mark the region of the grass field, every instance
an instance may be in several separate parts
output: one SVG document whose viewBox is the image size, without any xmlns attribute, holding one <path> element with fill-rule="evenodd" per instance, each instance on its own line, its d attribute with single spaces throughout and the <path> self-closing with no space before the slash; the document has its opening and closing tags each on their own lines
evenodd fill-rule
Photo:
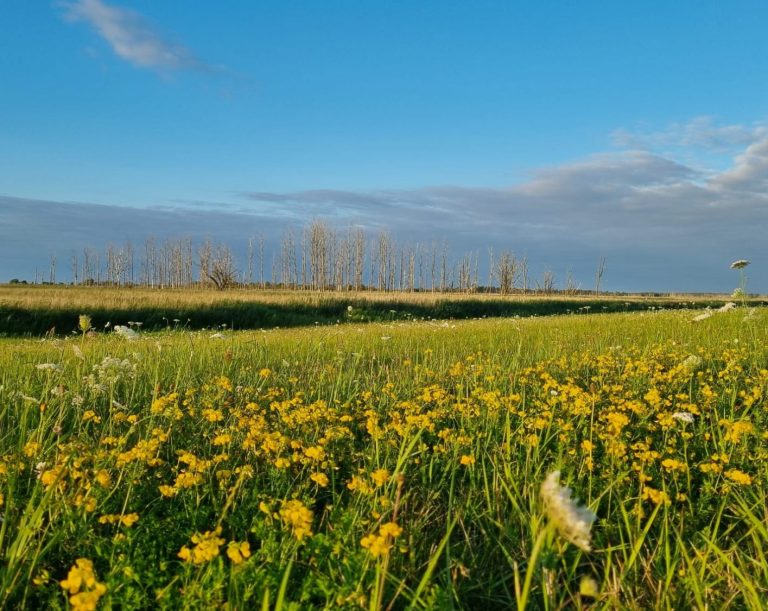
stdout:
<svg viewBox="0 0 768 611">
<path fill-rule="evenodd" d="M 108 323 L 125 325 L 130 321 L 141 322 L 144 329 L 203 329 L 225 325 L 231 329 L 253 329 L 334 324 L 338 322 L 374 322 L 421 319 L 469 319 L 473 318 L 642 311 L 654 309 L 719 307 L 727 297 L 714 295 L 620 295 L 584 295 L 521 293 L 505 296 L 484 293 L 396 292 L 325 292 L 241 289 L 218 291 L 211 289 L 150 289 L 140 288 L 0 285 L 0 334 L 19 335 L 67 334 L 75 330 L 78 315 L 85 311 L 90 313 L 94 327 L 101 329 Z M 749 301 L 753 305 L 768 305 L 768 300 L 756 296 Z"/>
<path fill-rule="evenodd" d="M 0 607 L 59 608 L 256 608 L 444 609 L 573 608 L 763 608 L 768 592 L 768 508 L 765 504 L 768 370 L 768 312 L 740 307 L 693 322 L 699 311 L 684 310 L 460 321 L 408 321 L 255 331 L 169 329 L 155 332 L 88 332 L 91 320 L 76 334 L 43 338 L 0 338 L 0 488 L 3 516 L 0 528 Z M 549 475 L 555 471 L 574 492 L 570 499 Z"/>
</svg>

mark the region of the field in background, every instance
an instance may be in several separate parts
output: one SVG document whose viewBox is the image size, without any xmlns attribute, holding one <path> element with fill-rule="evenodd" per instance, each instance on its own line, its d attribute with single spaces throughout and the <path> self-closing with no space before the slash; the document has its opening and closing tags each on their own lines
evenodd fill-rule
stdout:
<svg viewBox="0 0 768 611">
<path fill-rule="evenodd" d="M 363 322 L 419 319 L 456 319 L 564 314 L 579 313 L 640 311 L 659 308 L 688 308 L 719 307 L 728 300 L 729 296 L 699 295 L 644 296 L 640 295 L 616 296 L 517 294 L 507 296 L 480 293 L 380 292 L 327 292 L 235 289 L 223 291 L 212 290 L 87 287 L 0 286 L 0 333 L 8 335 L 41 335 L 52 330 L 59 334 L 69 333 L 75 328 L 78 315 L 88 311 L 96 328 L 103 328 L 108 322 L 112 325 L 138 321 L 146 328 L 209 328 L 226 325 L 230 328 L 244 329 L 285 327 L 342 322 Z M 751 304 L 764 305 L 767 301 L 752 298 Z"/>
<path fill-rule="evenodd" d="M 96 602 L 122 608 L 218 606 L 227 600 L 231 608 L 471 609 L 546 608 L 761 608 L 768 593 L 768 536 L 765 507 L 768 370 L 768 312 L 740 307 L 693 323 L 694 310 L 475 321 L 409 321 L 261 331 L 139 331 L 137 339 L 106 332 L 39 339 L 0 338 L 0 484 L 4 514 L 0 532 L 0 606 L 58 607 Z M 542 503 L 539 486 L 554 469 L 597 515 L 586 550 Z"/>
</svg>

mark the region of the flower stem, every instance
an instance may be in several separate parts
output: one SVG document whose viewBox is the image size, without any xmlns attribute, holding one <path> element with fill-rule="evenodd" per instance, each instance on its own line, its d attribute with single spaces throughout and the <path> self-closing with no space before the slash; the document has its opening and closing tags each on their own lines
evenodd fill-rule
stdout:
<svg viewBox="0 0 768 611">
<path fill-rule="evenodd" d="M 535 573 L 539 557 L 552 525 L 548 524 L 538 535 L 534 543 L 528 563 L 527 569 L 522 591 L 517 598 L 517 605 L 519 610 L 526 609 L 532 583 L 534 573 Z"/>
</svg>

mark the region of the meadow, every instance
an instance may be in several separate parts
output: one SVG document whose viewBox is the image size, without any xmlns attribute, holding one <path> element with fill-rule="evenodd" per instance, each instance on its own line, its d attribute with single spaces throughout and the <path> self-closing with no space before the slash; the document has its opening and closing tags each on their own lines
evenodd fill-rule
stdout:
<svg viewBox="0 0 768 611">
<path fill-rule="evenodd" d="M 345 324 L 251 331 L 193 330 L 172 322 L 158 331 L 96 323 L 85 303 L 63 332 L 43 337 L 0 337 L 0 607 L 57 608 L 466 609 L 763 608 L 768 592 L 768 507 L 765 503 L 768 370 L 768 311 L 742 306 L 705 317 L 692 309 L 475 320 L 398 320 L 364 323 L 355 319 L 354 305 Z"/>
</svg>

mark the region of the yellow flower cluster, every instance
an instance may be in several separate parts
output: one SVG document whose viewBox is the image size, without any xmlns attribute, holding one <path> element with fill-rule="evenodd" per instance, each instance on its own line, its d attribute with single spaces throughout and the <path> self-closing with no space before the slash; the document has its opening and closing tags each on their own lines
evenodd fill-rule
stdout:
<svg viewBox="0 0 768 611">
<path fill-rule="evenodd" d="M 69 602 L 74 611 L 94 611 L 100 598 L 106 593 L 107 589 L 105 584 L 98 582 L 92 561 L 85 558 L 78 558 L 70 569 L 67 578 L 60 582 L 61 587 L 70 595 Z"/>
<path fill-rule="evenodd" d="M 247 541 L 241 542 L 232 541 L 228 543 L 227 550 L 227 555 L 233 563 L 237 565 L 242 563 L 251 556 L 250 544 Z"/>
<path fill-rule="evenodd" d="M 116 514 L 106 514 L 99 517 L 99 524 L 118 524 L 128 527 L 133 526 L 139 519 L 139 515 L 136 513 L 124 514 L 126 515 Z"/>
<path fill-rule="evenodd" d="M 300 500 L 295 499 L 283 502 L 279 512 L 280 517 L 286 527 L 290 528 L 297 540 L 301 541 L 304 537 L 312 535 L 312 524 L 314 517 L 312 511 L 305 506 Z"/>
<path fill-rule="evenodd" d="M 186 546 L 182 547 L 178 554 L 179 558 L 186 562 L 198 565 L 206 563 L 219 555 L 219 548 L 225 543 L 224 539 L 220 538 L 221 531 L 221 527 L 217 527 L 214 531 L 207 531 L 202 534 L 197 533 L 191 536 L 191 540 L 195 545 L 191 549 Z"/>
<path fill-rule="evenodd" d="M 369 534 L 362 538 L 361 542 L 361 546 L 366 549 L 373 557 L 377 557 L 388 554 L 393 546 L 394 540 L 402 534 L 402 528 L 394 522 L 388 522 L 381 525 L 377 533 Z"/>
</svg>

